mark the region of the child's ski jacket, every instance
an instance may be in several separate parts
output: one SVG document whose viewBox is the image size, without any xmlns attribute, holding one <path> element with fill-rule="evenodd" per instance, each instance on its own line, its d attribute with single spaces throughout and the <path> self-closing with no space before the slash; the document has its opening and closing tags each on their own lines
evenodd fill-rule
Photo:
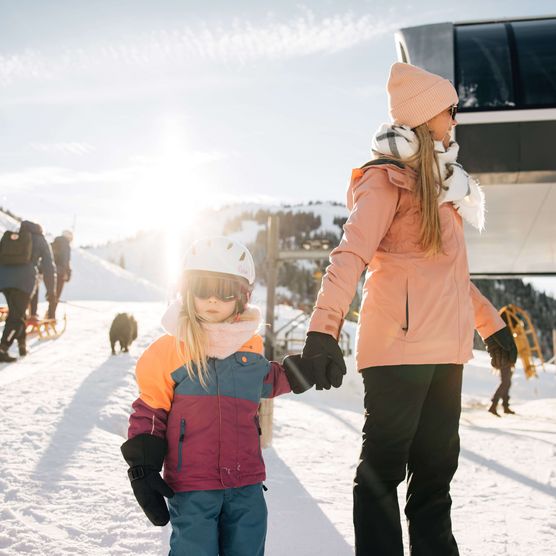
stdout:
<svg viewBox="0 0 556 556">
<path fill-rule="evenodd" d="M 204 325 L 209 339 L 208 377 L 206 389 L 196 379 L 190 379 L 176 348 L 176 337 L 171 333 L 161 336 L 148 347 L 137 362 L 136 376 L 141 396 L 134 402 L 128 434 L 129 438 L 145 433 L 167 438 L 168 449 L 164 464 L 164 479 L 175 492 L 232 488 L 255 484 L 265 479 L 265 468 L 260 445 L 260 429 L 257 412 L 261 398 L 269 398 L 291 391 L 283 366 L 263 358 L 263 342 L 259 335 L 253 334 L 260 322 L 259 310 L 249 308 L 246 319 L 239 322 Z M 176 333 L 175 306 L 169 310 L 162 323 L 168 331 Z"/>
</svg>

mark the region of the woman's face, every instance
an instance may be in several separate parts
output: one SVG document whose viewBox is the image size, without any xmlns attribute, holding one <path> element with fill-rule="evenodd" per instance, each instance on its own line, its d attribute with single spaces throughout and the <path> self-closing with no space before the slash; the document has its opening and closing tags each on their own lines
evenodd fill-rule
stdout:
<svg viewBox="0 0 556 556">
<path fill-rule="evenodd" d="M 448 147 L 451 137 L 451 133 L 452 129 L 457 123 L 456 119 L 451 117 L 452 108 L 451 106 L 437 115 L 427 122 L 427 125 L 435 141 L 442 141 L 444 147 Z"/>
</svg>

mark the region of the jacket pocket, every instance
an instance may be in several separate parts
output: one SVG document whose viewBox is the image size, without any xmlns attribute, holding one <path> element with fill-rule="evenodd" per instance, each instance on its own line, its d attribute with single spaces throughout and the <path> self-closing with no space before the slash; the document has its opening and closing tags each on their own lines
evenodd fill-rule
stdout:
<svg viewBox="0 0 556 556">
<path fill-rule="evenodd" d="M 258 447 L 259 457 L 262 463 L 263 460 L 261 445 L 261 440 L 262 430 L 260 424 L 259 417 L 260 416 L 256 415 L 254 417 L 254 421 L 257 432 L 258 438 Z"/>
<path fill-rule="evenodd" d="M 178 471 L 182 468 L 183 447 L 184 439 L 185 435 L 186 423 L 184 418 L 181 418 L 180 423 L 180 431 L 178 443 L 178 450 L 177 469 Z"/>
<path fill-rule="evenodd" d="M 407 334 L 409 330 L 410 315 L 409 308 L 409 282 L 410 281 L 406 280 L 405 289 L 405 323 L 403 327 L 402 325 L 402 329 L 406 335 L 408 335 Z"/>
</svg>

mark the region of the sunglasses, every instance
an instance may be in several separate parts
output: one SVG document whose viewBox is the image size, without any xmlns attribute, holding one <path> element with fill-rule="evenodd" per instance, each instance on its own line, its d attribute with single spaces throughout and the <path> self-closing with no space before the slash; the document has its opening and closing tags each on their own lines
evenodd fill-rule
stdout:
<svg viewBox="0 0 556 556">
<path fill-rule="evenodd" d="M 450 114 L 452 120 L 454 120 L 456 116 L 458 109 L 458 105 L 456 104 L 457 105 L 452 105 L 448 110 Z"/>
<path fill-rule="evenodd" d="M 213 297 L 223 302 L 238 301 L 246 294 L 245 288 L 236 280 L 228 278 L 209 276 L 191 276 L 188 280 L 188 288 L 194 297 L 204 300 Z"/>
</svg>

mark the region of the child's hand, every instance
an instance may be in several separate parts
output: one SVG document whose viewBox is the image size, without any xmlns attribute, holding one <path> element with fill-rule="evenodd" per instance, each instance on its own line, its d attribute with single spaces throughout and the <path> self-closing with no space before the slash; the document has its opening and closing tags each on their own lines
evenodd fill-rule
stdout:
<svg viewBox="0 0 556 556">
<path fill-rule="evenodd" d="M 154 469 L 139 467 L 133 467 L 128 472 L 134 494 L 139 504 L 150 521 L 157 526 L 163 526 L 167 524 L 169 520 L 169 512 L 164 497 L 170 498 L 174 496 L 174 492 L 161 477 L 159 472 Z"/>
<path fill-rule="evenodd" d="M 300 394 L 311 388 L 315 383 L 314 379 L 313 366 L 311 361 L 302 358 L 301 355 L 292 355 L 284 358 L 283 363 L 282 363 L 285 370 L 288 381 L 292 390 L 296 394 Z"/>
<path fill-rule="evenodd" d="M 166 439 L 149 434 L 139 434 L 125 442 L 121 447 L 122 454 L 130 467 L 128 474 L 135 497 L 146 515 L 154 525 L 163 526 L 169 522 L 169 513 L 164 497 L 171 497 L 175 494 L 160 475 L 167 448 Z"/>
</svg>

